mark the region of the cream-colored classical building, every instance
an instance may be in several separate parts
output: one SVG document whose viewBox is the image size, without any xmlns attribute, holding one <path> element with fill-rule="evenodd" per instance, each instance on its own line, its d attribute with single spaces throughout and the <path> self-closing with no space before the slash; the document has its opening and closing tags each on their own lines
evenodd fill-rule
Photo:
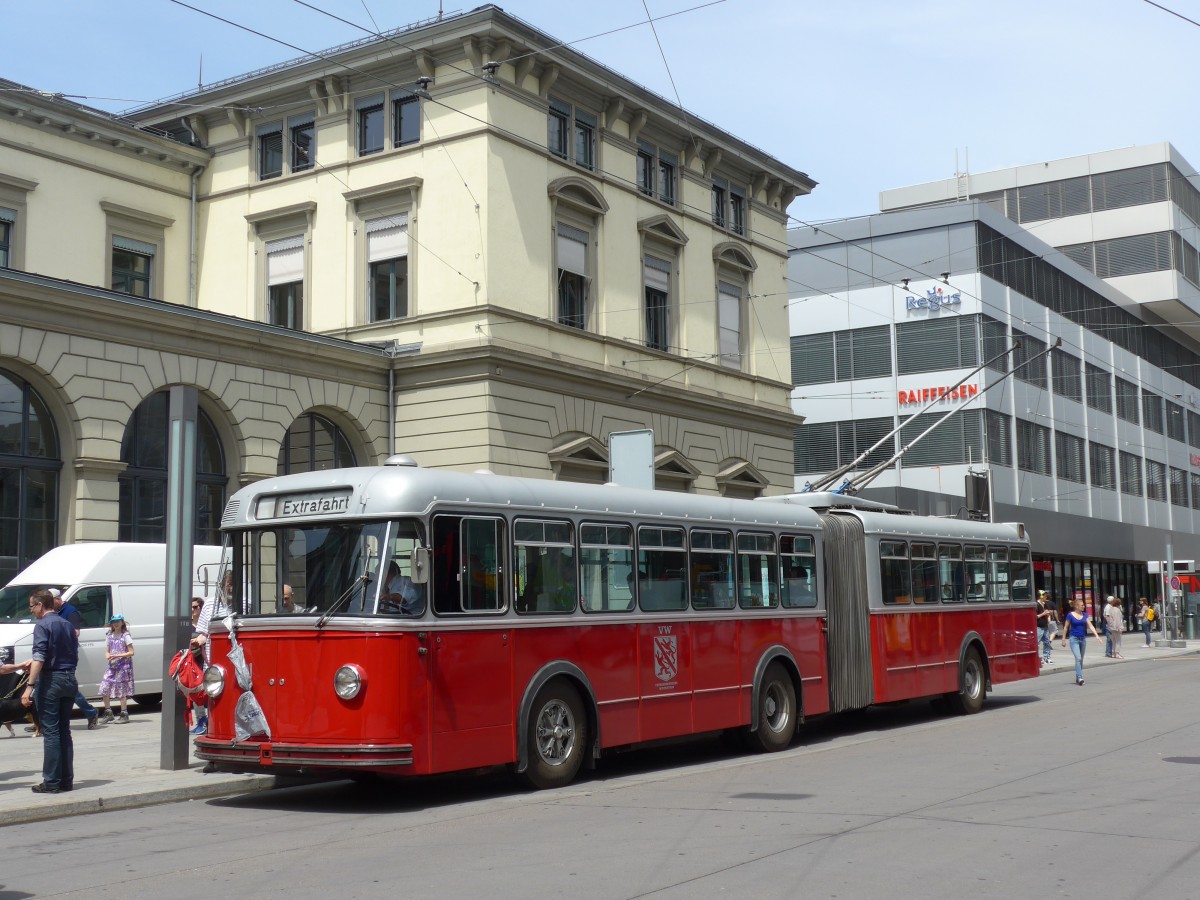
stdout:
<svg viewBox="0 0 1200 900">
<path fill-rule="evenodd" d="M 744 496 L 791 489 L 793 432 L 786 297 L 786 207 L 815 184 L 809 178 L 491 6 L 229 80 L 116 117 L 0 82 L 0 578 L 56 542 L 162 538 L 166 387 L 195 384 L 201 393 L 200 529 L 211 540 L 225 497 L 241 483 L 285 471 L 381 460 L 398 451 L 429 465 L 598 482 L 607 477 L 607 436 L 614 431 L 653 427 L 660 487 Z"/>
</svg>

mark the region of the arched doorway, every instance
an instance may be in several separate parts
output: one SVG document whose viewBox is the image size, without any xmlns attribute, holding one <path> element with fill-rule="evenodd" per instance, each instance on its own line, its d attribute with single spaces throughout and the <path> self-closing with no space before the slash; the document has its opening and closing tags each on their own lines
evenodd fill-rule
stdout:
<svg viewBox="0 0 1200 900">
<path fill-rule="evenodd" d="M 59 474 L 62 466 L 58 436 L 53 419 L 45 403 L 29 383 L 12 373 L 0 368 L 0 584 L 4 584 L 29 563 L 57 544 Z"/>
<path fill-rule="evenodd" d="M 288 429 L 281 447 L 277 463 L 277 474 L 282 475 L 356 466 L 357 462 L 351 444 L 343 430 L 327 418 L 315 413 L 307 413 L 297 418 Z"/>
<path fill-rule="evenodd" d="M 139 405 L 127 426 L 122 444 L 121 459 L 127 466 L 119 480 L 119 541 L 162 543 L 166 536 L 169 391 L 161 391 L 150 396 Z M 195 492 L 196 518 L 195 544 L 220 544 L 219 525 L 224 506 L 227 479 L 223 449 L 216 429 L 210 417 L 200 408 L 197 419 L 196 476 Z"/>
</svg>

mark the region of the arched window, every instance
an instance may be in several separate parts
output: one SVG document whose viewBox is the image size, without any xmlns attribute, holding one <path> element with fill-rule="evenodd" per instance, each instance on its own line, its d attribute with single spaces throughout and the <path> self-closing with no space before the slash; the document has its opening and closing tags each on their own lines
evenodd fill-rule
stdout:
<svg viewBox="0 0 1200 900">
<path fill-rule="evenodd" d="M 135 411 L 126 429 L 122 444 L 121 459 L 127 466 L 119 481 L 119 541 L 162 543 L 166 539 L 169 391 L 160 391 L 143 401 Z M 226 481 L 224 455 L 220 440 L 210 417 L 201 408 L 197 418 L 196 473 L 195 497 L 196 519 L 194 540 L 196 544 L 220 544 L 219 526 L 224 505 Z"/>
<path fill-rule="evenodd" d="M 53 420 L 44 402 L 28 383 L 0 368 L 0 584 L 6 584 L 18 571 L 57 544 L 58 477 L 62 465 L 58 439 Z"/>
<path fill-rule="evenodd" d="M 277 464 L 277 474 L 281 475 L 338 468 L 350 467 L 357 464 L 350 444 L 344 432 L 331 421 L 317 414 L 310 413 L 298 417 L 287 431 L 280 452 Z"/>
</svg>

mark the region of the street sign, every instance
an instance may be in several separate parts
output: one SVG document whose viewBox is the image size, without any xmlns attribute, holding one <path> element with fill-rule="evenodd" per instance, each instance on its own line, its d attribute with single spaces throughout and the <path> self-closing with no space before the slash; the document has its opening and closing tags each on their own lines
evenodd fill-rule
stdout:
<svg viewBox="0 0 1200 900">
<path fill-rule="evenodd" d="M 1177 576 L 1173 576 L 1170 580 L 1170 585 L 1173 591 L 1177 591 L 1181 590 L 1181 580 Z"/>
</svg>

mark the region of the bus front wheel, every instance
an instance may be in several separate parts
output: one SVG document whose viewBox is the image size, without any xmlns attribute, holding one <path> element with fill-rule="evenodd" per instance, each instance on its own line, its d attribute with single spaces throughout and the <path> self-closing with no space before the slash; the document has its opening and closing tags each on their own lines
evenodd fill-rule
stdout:
<svg viewBox="0 0 1200 900">
<path fill-rule="evenodd" d="M 959 673 L 959 689 L 957 693 L 947 694 L 946 699 L 954 711 L 963 715 L 978 713 L 983 706 L 985 694 L 985 671 L 977 650 L 971 649 L 965 654 Z"/>
<path fill-rule="evenodd" d="M 531 708 L 526 743 L 528 762 L 522 779 L 533 789 L 546 789 L 564 786 L 572 782 L 581 767 L 588 738 L 588 725 L 578 691 L 571 684 L 561 681 L 554 681 L 542 688 L 538 693 Z"/>
<path fill-rule="evenodd" d="M 776 662 L 769 665 L 765 672 L 758 693 L 757 726 L 750 733 L 750 744 L 752 748 L 761 752 L 774 752 L 782 750 L 789 746 L 795 734 L 797 713 L 795 687 L 783 666 Z"/>
</svg>

